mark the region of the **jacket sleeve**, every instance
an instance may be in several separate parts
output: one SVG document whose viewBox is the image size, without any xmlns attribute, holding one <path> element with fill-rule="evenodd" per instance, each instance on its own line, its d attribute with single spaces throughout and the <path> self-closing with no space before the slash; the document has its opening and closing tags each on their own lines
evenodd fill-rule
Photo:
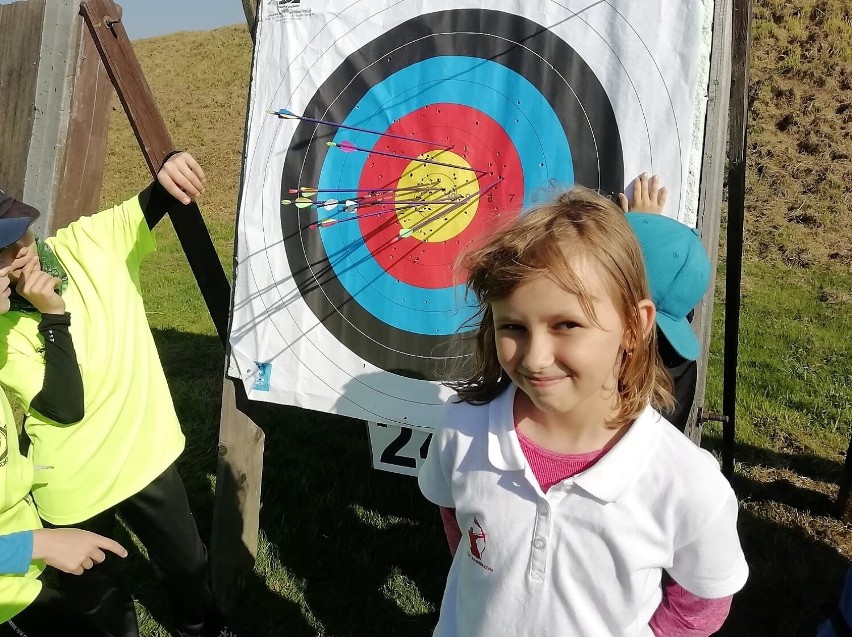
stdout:
<svg viewBox="0 0 852 637">
<path fill-rule="evenodd" d="M 139 203 L 141 208 L 149 229 L 153 229 L 156 225 L 166 214 L 186 206 L 169 194 L 165 189 L 158 181 L 154 181 L 144 190 L 138 195 Z"/>
<path fill-rule="evenodd" d="M 715 599 L 707 599 L 691 594 L 671 579 L 664 587 L 663 600 L 648 625 L 656 637 L 708 637 L 718 631 L 722 626 L 729 613 L 733 597 L 729 596 Z"/>
<path fill-rule="evenodd" d="M 60 424 L 71 424 L 82 420 L 84 413 L 84 394 L 81 374 L 69 329 L 70 325 L 70 314 L 66 312 L 62 315 L 52 314 L 43 314 L 38 329 L 44 340 L 44 379 L 41 390 L 36 394 L 30 404 L 31 408 L 48 419 Z"/>
<path fill-rule="evenodd" d="M 33 535 L 32 531 L 23 531 L 9 534 L 0 535 L 0 575 L 19 574 L 25 574 L 29 568 L 32 557 L 33 539 Z"/>
</svg>

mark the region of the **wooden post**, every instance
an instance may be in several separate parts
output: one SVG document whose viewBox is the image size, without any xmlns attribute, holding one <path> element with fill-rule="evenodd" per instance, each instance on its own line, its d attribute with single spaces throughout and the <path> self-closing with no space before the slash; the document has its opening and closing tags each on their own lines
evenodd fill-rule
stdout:
<svg viewBox="0 0 852 637">
<path fill-rule="evenodd" d="M 852 498 L 849 497 L 852 492 L 852 438 L 851 436 L 847 451 L 838 493 L 837 502 L 836 501 L 837 514 L 844 522 L 848 523 L 852 522 Z"/>
<path fill-rule="evenodd" d="M 248 404 L 241 381 L 224 378 L 220 429 L 219 458 L 210 556 L 213 586 L 220 608 L 226 611 L 231 607 L 253 567 L 257 550 L 264 435 L 248 415 Z M 170 137 L 120 19 L 117 5 L 111 0 L 88 0 L 81 3 L 81 9 L 101 57 L 123 105 L 152 175 L 156 175 L 168 153 L 173 149 Z M 231 290 L 198 207 L 193 204 L 185 207 L 171 219 L 223 344 L 227 341 L 228 318 Z"/>
<path fill-rule="evenodd" d="M 77 72 L 71 93 L 71 107 L 63 165 L 59 177 L 58 189 L 50 230 L 51 234 L 83 215 L 91 215 L 99 210 L 101 185 L 107 151 L 109 115 L 113 93 L 113 88 L 84 20 L 79 16 L 76 21 L 80 45 L 77 60 Z"/>
<path fill-rule="evenodd" d="M 711 275 L 709 291 L 696 309 L 693 325 L 701 344 L 702 356 L 698 362 L 698 377 L 695 398 L 685 433 L 697 444 L 701 443 L 702 423 L 697 416 L 704 402 L 714 303 L 715 278 L 718 261 L 718 251 L 725 165 L 725 152 L 728 128 L 728 115 L 731 79 L 732 31 L 732 0 L 716 0 L 714 11 L 713 36 L 708 100 L 704 140 L 704 148 L 699 195 L 698 224 L 702 242 L 711 260 Z"/>
<path fill-rule="evenodd" d="M 751 34 L 752 0 L 734 0 L 733 25 L 733 45 L 732 64 L 728 190 L 725 339 L 724 357 L 725 361 L 723 403 L 723 411 L 728 421 L 723 424 L 722 471 L 730 481 L 733 477 L 736 416 L 736 397 L 743 238 L 746 179 L 746 158 L 748 119 L 748 90 Z"/>
<path fill-rule="evenodd" d="M 211 545 L 211 570 L 214 592 L 221 609 L 227 612 L 235 605 L 253 571 L 257 549 L 265 436 L 263 430 L 254 423 L 250 415 L 249 403 L 241 380 L 226 377 L 224 379 L 220 424 L 216 488 Z"/>
<path fill-rule="evenodd" d="M 254 42 L 257 24 L 259 3 L 260 0 L 241 0 L 245 15 L 250 35 Z"/>
<path fill-rule="evenodd" d="M 79 0 L 30 0 L 0 6 L 0 141 L 4 150 L 4 161 L 0 162 L 0 188 L 40 209 L 41 216 L 34 226 L 38 235 L 47 236 L 84 213 L 94 213 L 99 199 L 105 154 L 110 94 L 103 68 L 92 55 L 93 50 L 79 14 Z"/>
<path fill-rule="evenodd" d="M 17 198 L 23 198 L 25 179 L 35 111 L 34 105 L 44 16 L 44 0 L 32 0 L 0 6 L 0 140 L 3 150 L 3 159 L 0 163 L 0 188 Z"/>
</svg>

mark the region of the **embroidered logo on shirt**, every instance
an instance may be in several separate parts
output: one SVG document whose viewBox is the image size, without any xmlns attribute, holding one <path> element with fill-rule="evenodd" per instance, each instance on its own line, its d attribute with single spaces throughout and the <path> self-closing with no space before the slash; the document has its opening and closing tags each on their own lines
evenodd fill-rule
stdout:
<svg viewBox="0 0 852 637">
<path fill-rule="evenodd" d="M 467 531 L 469 543 L 469 554 L 472 560 L 485 569 L 493 572 L 493 568 L 487 565 L 481 560 L 487 544 L 487 534 L 486 532 L 475 516 L 472 525 Z"/>
</svg>

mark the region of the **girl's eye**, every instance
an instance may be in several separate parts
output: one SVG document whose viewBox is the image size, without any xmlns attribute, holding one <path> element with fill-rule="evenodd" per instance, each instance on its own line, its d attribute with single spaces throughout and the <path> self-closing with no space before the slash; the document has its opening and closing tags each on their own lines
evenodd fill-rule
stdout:
<svg viewBox="0 0 852 637">
<path fill-rule="evenodd" d="M 505 323 L 507 324 L 502 324 L 498 326 L 498 331 L 520 331 L 524 329 L 521 325 L 517 324 Z"/>
<path fill-rule="evenodd" d="M 558 324 L 556 327 L 560 330 L 568 330 L 580 327 L 578 323 L 571 321 L 566 321 Z"/>
</svg>

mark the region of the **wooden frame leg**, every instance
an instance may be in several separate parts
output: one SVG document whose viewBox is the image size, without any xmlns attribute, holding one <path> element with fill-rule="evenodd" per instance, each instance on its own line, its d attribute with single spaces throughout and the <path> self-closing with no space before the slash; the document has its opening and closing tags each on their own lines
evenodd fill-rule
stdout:
<svg viewBox="0 0 852 637">
<path fill-rule="evenodd" d="M 852 503 L 849 496 L 852 492 L 852 435 L 851 437 L 847 451 L 836 504 L 837 512 L 838 516 L 845 522 L 852 522 Z"/>
<path fill-rule="evenodd" d="M 211 571 L 213 588 L 220 609 L 226 612 L 232 609 L 253 572 L 258 544 L 260 500 L 265 434 L 246 413 L 248 401 L 242 383 L 225 377 L 223 385 L 217 475 L 210 554 Z"/>
</svg>

